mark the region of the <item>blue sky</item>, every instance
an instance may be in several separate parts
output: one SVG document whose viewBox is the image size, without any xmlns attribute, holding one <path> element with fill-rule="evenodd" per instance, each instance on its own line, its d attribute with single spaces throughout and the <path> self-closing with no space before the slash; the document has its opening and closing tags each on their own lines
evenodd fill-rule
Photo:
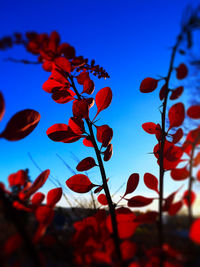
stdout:
<svg viewBox="0 0 200 267">
<path fill-rule="evenodd" d="M 40 33 L 45 32 L 49 33 L 54 30 L 59 31 L 62 42 L 67 42 L 74 46 L 78 55 L 82 55 L 90 59 L 95 59 L 96 63 L 105 68 L 110 75 L 111 79 L 103 80 L 94 79 L 96 88 L 95 93 L 100 89 L 107 86 L 111 87 L 113 94 L 113 100 L 111 106 L 100 114 L 99 124 L 107 124 L 114 129 L 113 147 L 114 145 L 114 153 L 112 158 L 105 166 L 111 189 L 113 193 L 126 181 L 131 173 L 136 172 L 140 173 L 141 182 L 136 192 L 138 194 L 145 192 L 152 193 L 143 186 L 143 174 L 148 171 L 158 176 L 158 168 L 155 158 L 150 154 L 156 142 L 154 137 L 144 132 L 141 127 L 142 123 L 150 121 L 160 122 L 158 90 L 150 94 L 143 94 L 139 92 L 140 82 L 146 77 L 159 77 L 156 75 L 166 75 L 172 46 L 180 29 L 180 23 L 183 11 L 188 4 L 198 4 L 197 1 L 177 0 L 136 0 L 86 1 L 50 0 L 10 1 L 2 0 L 0 21 L 2 26 L 0 30 L 0 38 L 6 35 L 10 35 L 14 32 L 36 31 Z M 3 93 L 6 104 L 6 113 L 0 125 L 1 132 L 11 116 L 19 110 L 30 108 L 37 110 L 41 115 L 41 120 L 38 126 L 30 136 L 18 142 L 9 142 L 1 139 L 0 165 L 1 179 L 6 182 L 8 174 L 25 168 L 29 168 L 32 180 L 36 178 L 39 172 L 28 156 L 28 151 L 43 170 L 49 168 L 52 175 L 57 177 L 63 183 L 72 175 L 55 154 L 58 153 L 75 170 L 76 164 L 71 153 L 72 151 L 80 160 L 87 156 L 94 156 L 93 150 L 82 145 L 81 141 L 71 144 L 53 143 L 46 135 L 46 130 L 55 123 L 67 123 L 69 118 L 72 114 L 71 104 L 60 105 L 54 102 L 49 95 L 42 90 L 42 85 L 47 79 L 49 74 L 43 71 L 41 66 L 17 64 L 3 61 L 8 57 L 19 59 L 34 59 L 31 55 L 25 52 L 23 48 L 18 47 L 0 53 L 1 84 L 0 89 Z M 179 182 L 174 183 L 170 178 L 166 177 L 166 191 L 170 192 L 179 186 Z M 98 170 L 94 168 L 89 172 L 92 182 L 100 182 L 100 176 Z M 52 185 L 49 180 L 43 190 L 48 190 Z M 177 65 L 185 60 L 183 56 L 177 58 Z M 174 80 L 173 85 L 179 84 Z"/>
</svg>

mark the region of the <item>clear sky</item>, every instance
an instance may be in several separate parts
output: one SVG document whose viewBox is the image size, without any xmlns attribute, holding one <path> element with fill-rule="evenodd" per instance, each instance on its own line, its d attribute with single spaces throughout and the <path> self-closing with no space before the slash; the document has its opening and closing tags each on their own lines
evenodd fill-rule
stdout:
<svg viewBox="0 0 200 267">
<path fill-rule="evenodd" d="M 178 0 L 114 0 L 107 1 L 88 0 L 82 1 L 54 0 L 23 0 L 13 1 L 1 0 L 0 22 L 1 26 L 0 33 L 0 38 L 6 35 L 10 35 L 14 32 L 36 31 L 40 33 L 45 32 L 49 33 L 54 30 L 60 33 L 62 42 L 67 42 L 74 46 L 78 55 L 93 59 L 110 74 L 111 78 L 106 80 L 94 79 L 96 88 L 95 94 L 100 89 L 107 86 L 111 87 L 113 94 L 113 100 L 110 107 L 101 113 L 99 124 L 107 124 L 114 129 L 113 147 L 114 145 L 114 153 L 112 158 L 105 166 L 111 189 L 113 193 L 126 181 L 131 173 L 136 172 L 140 173 L 141 182 L 135 194 L 147 193 L 151 195 L 151 191 L 145 188 L 143 182 L 143 173 L 150 172 L 158 176 L 158 168 L 154 156 L 148 153 L 152 151 L 156 141 L 154 137 L 142 131 L 141 124 L 149 121 L 160 122 L 158 90 L 149 94 L 143 94 L 139 92 L 139 85 L 144 77 L 158 77 L 157 75 L 166 75 L 168 68 L 171 50 L 169 49 L 174 43 L 180 28 L 180 23 L 183 11 L 189 4 L 198 4 L 198 1 Z M 44 72 L 40 65 L 27 65 L 5 62 L 4 58 L 11 57 L 18 59 L 34 59 L 20 47 L 0 52 L 1 83 L 0 89 L 3 93 L 6 104 L 6 113 L 0 125 L 0 131 L 2 130 L 11 116 L 18 111 L 28 108 L 36 109 L 41 115 L 41 120 L 37 127 L 31 135 L 20 141 L 16 142 L 1 141 L 0 166 L 1 180 L 6 181 L 9 174 L 25 168 L 29 168 L 32 180 L 40 173 L 28 156 L 28 151 L 43 170 L 49 168 L 52 175 L 57 177 L 62 184 L 72 175 L 56 155 L 57 152 L 74 170 L 77 164 L 71 153 L 72 151 L 80 160 L 87 156 L 94 156 L 93 149 L 84 147 L 81 141 L 70 144 L 55 143 L 46 137 L 46 130 L 55 123 L 67 123 L 70 116 L 72 116 L 71 103 L 63 105 L 55 103 L 47 93 L 42 90 L 42 84 L 47 80 L 49 73 Z M 170 192 L 180 186 L 180 182 L 174 182 L 166 175 L 166 192 Z M 99 171 L 95 168 L 88 172 L 92 182 L 100 182 Z M 49 180 L 43 190 L 48 190 L 52 185 Z M 178 57 L 177 64 L 184 61 L 184 57 Z"/>
</svg>

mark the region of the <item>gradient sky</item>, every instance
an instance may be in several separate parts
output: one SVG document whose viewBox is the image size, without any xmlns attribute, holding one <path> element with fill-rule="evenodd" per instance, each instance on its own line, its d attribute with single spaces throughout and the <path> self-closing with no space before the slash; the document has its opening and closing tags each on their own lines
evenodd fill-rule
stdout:
<svg viewBox="0 0 200 267">
<path fill-rule="evenodd" d="M 113 140 L 114 152 L 112 159 L 105 166 L 107 174 L 110 179 L 109 184 L 113 194 L 128 178 L 131 173 L 136 172 L 140 173 L 141 182 L 136 192 L 138 194 L 154 194 L 143 185 L 143 174 L 148 171 L 158 176 L 158 169 L 155 157 L 148 153 L 152 151 L 156 141 L 154 136 L 149 135 L 142 130 L 141 124 L 149 121 L 160 122 L 158 90 L 150 94 L 143 94 L 139 92 L 140 82 L 146 77 L 158 77 L 157 75 L 166 75 L 168 68 L 171 50 L 180 29 L 180 23 L 183 11 L 189 4 L 195 4 L 199 1 L 175 0 L 128 0 L 92 1 L 45 0 L 13 1 L 1 0 L 0 23 L 1 21 L 0 38 L 6 35 L 10 35 L 14 32 L 36 31 L 40 33 L 45 32 L 49 33 L 54 30 L 60 33 L 62 42 L 67 42 L 74 46 L 78 55 L 93 59 L 110 74 L 111 78 L 106 80 L 94 79 L 96 88 L 95 94 L 100 89 L 107 86 L 111 87 L 113 94 L 113 100 L 111 106 L 100 114 L 99 124 L 107 124 L 114 129 L 114 136 Z M 71 153 L 72 151 L 80 160 L 87 156 L 94 156 L 93 150 L 83 146 L 81 141 L 71 144 L 53 143 L 46 135 L 46 130 L 55 123 L 67 123 L 72 113 L 70 104 L 61 105 L 54 102 L 48 94 L 42 90 L 42 84 L 47 80 L 49 73 L 44 72 L 40 65 L 26 65 L 3 61 L 8 57 L 19 59 L 34 59 L 31 55 L 25 52 L 23 48 L 16 48 L 5 51 L 0 51 L 1 82 L 0 89 L 3 93 L 6 104 L 6 113 L 0 125 L 0 131 L 4 129 L 6 123 L 13 114 L 23 109 L 30 108 L 37 110 L 41 115 L 41 120 L 34 132 L 26 138 L 17 142 L 9 142 L 5 140 L 1 140 L 0 164 L 1 180 L 6 181 L 9 174 L 25 168 L 29 168 L 32 180 L 40 173 L 28 156 L 28 151 L 43 171 L 49 167 L 52 175 L 57 177 L 62 184 L 72 175 L 56 155 L 57 152 L 74 170 L 77 164 Z M 174 182 L 166 175 L 166 192 L 170 192 L 180 186 L 179 182 Z M 100 182 L 99 171 L 95 168 L 88 172 L 92 182 Z M 44 187 L 44 192 L 53 186 L 49 180 Z M 184 60 L 184 57 L 177 57 L 177 65 Z M 178 84 L 175 80 L 174 85 Z"/>
</svg>

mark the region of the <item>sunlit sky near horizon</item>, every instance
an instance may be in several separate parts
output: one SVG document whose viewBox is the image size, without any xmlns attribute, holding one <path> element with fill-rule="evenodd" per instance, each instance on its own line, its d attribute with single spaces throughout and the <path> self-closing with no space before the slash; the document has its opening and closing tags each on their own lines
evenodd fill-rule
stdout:
<svg viewBox="0 0 200 267">
<path fill-rule="evenodd" d="M 158 77 L 158 75 L 166 75 L 170 59 L 171 47 L 175 44 L 176 37 L 180 30 L 180 23 L 183 12 L 189 4 L 197 5 L 199 1 L 175 0 L 146 0 L 102 1 L 90 0 L 86 1 L 50 0 L 11 1 L 1 0 L 0 19 L 1 23 L 0 38 L 15 32 L 35 31 L 40 33 L 45 32 L 49 33 L 54 30 L 60 33 L 61 41 L 70 43 L 76 50 L 77 55 L 82 55 L 87 58 L 93 59 L 108 72 L 111 78 L 106 80 L 94 78 L 96 92 L 103 87 L 110 86 L 113 92 L 113 100 L 109 108 L 100 114 L 99 125 L 108 124 L 114 131 L 113 143 L 114 153 L 112 158 L 105 166 L 111 192 L 115 192 L 124 183 L 133 172 L 139 172 L 141 182 L 135 194 L 145 193 L 155 196 L 143 183 L 143 176 L 144 172 L 150 172 L 158 177 L 158 167 L 154 157 L 151 153 L 156 142 L 155 137 L 144 132 L 141 127 L 142 123 L 150 121 L 160 122 L 158 89 L 149 94 L 142 94 L 139 90 L 140 82 L 146 77 Z M 31 135 L 18 142 L 9 142 L 1 139 L 0 168 L 2 181 L 6 182 L 9 174 L 25 168 L 30 169 L 30 175 L 33 180 L 38 176 L 39 171 L 28 156 L 29 152 L 42 170 L 50 169 L 53 176 L 57 177 L 63 185 L 72 174 L 57 156 L 58 153 L 74 170 L 77 164 L 73 154 L 80 160 L 88 156 L 95 156 L 93 150 L 84 146 L 81 141 L 70 144 L 55 143 L 46 137 L 46 130 L 55 123 L 67 123 L 70 116 L 72 116 L 71 103 L 60 105 L 54 102 L 48 94 L 42 90 L 42 84 L 48 79 L 49 73 L 43 71 L 40 65 L 26 65 L 9 62 L 4 60 L 9 57 L 34 60 L 33 56 L 25 52 L 23 47 L 16 47 L 0 53 L 1 84 L 0 89 L 3 93 L 6 104 L 6 112 L 3 120 L 0 125 L 0 131 L 2 131 L 10 117 L 15 113 L 23 109 L 30 108 L 37 110 L 41 115 L 41 120 L 37 127 Z M 183 183 L 174 181 L 166 175 L 165 184 L 166 194 L 178 188 Z M 94 183 L 101 183 L 100 174 L 96 167 L 87 173 Z M 52 182 L 48 181 L 43 189 L 44 192 L 53 187 Z M 183 56 L 177 56 L 177 65 L 185 60 Z M 174 78 L 173 85 L 180 85 Z M 185 94 L 180 100 L 187 101 Z M 67 188 L 67 193 L 71 194 Z M 124 187 L 119 193 L 124 191 Z"/>
</svg>

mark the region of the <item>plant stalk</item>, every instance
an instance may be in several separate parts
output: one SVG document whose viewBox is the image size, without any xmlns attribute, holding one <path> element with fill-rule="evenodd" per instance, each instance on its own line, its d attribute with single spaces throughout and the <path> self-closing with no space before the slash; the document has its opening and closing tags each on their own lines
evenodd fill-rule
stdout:
<svg viewBox="0 0 200 267">
<path fill-rule="evenodd" d="M 108 186 L 107 181 L 107 179 L 103 163 L 101 156 L 101 154 L 96 142 L 92 126 L 93 126 L 89 119 L 85 119 L 88 127 L 92 143 L 93 143 L 94 148 L 101 174 L 103 185 L 103 186 L 108 203 L 111 219 L 113 231 L 113 237 L 116 249 L 116 253 L 118 257 L 119 265 L 124 267 L 126 263 L 122 263 L 122 259 L 120 247 L 120 242 L 117 225 L 116 214 L 115 209 L 115 205 L 112 201 L 112 200 Z M 69 76 L 69 78 L 71 82 L 71 84 L 79 100 L 81 99 L 81 97 L 74 83 L 73 77 L 71 76 Z"/>
</svg>

